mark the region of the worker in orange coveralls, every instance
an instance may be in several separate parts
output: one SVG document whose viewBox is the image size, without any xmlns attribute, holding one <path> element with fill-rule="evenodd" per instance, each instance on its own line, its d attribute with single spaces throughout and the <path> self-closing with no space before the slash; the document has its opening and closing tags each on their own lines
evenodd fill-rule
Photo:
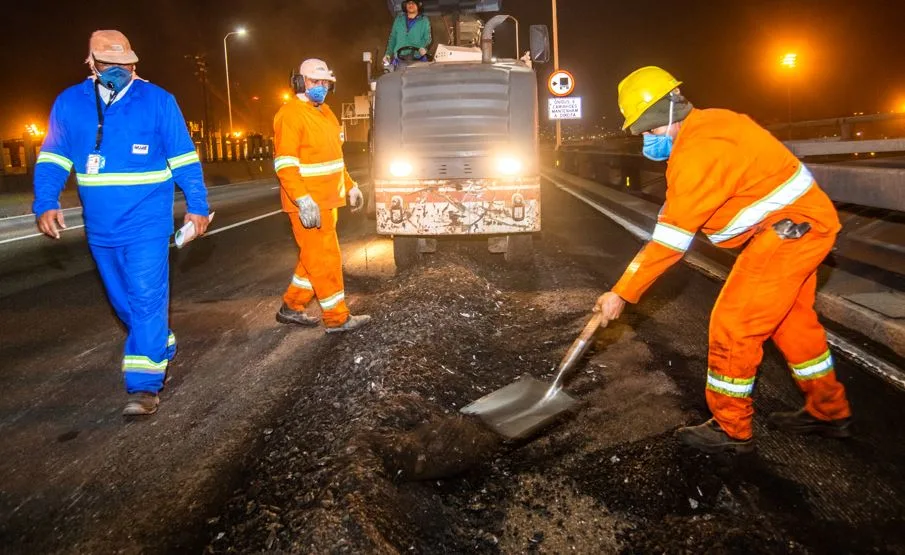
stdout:
<svg viewBox="0 0 905 555">
<path fill-rule="evenodd" d="M 661 68 L 648 66 L 631 73 L 618 85 L 618 102 L 625 121 L 623 128 L 643 136 L 643 154 L 650 159 L 668 162 L 666 199 L 650 241 L 641 249 L 612 290 L 600 296 L 595 307 L 608 321 L 619 317 L 626 302 L 634 303 L 666 269 L 681 259 L 699 230 L 716 246 L 742 249 L 713 309 L 710 323 L 706 400 L 714 417 L 701 425 L 679 428 L 678 440 L 705 452 L 752 452 L 752 394 L 765 340 L 772 338 L 784 356 L 806 401 L 801 411 L 773 413 L 768 424 L 783 430 L 841 438 L 850 436 L 850 410 L 842 384 L 837 380 L 825 333 L 814 310 L 818 266 L 831 250 L 840 225 L 834 206 L 805 167 L 784 145 L 746 116 L 723 109 L 694 109 L 677 88 L 681 83 Z"/>
<path fill-rule="evenodd" d="M 341 254 L 336 229 L 338 208 L 346 205 L 347 185 L 350 205 L 354 212 L 364 206 L 362 193 L 345 168 L 342 150 L 342 132 L 336 117 L 324 101 L 330 88 L 335 85 L 335 76 L 323 60 L 309 59 L 302 63 L 298 72 L 292 75 L 290 82 L 297 95 L 281 108 L 274 119 L 275 145 L 274 165 L 281 185 L 282 208 L 289 216 L 294 236 L 300 250 L 298 262 L 290 284 L 283 297 L 283 304 L 275 317 L 279 322 L 304 326 L 318 326 L 318 319 L 305 313 L 305 306 L 316 297 L 320 305 L 324 326 L 327 333 L 354 330 L 368 323 L 370 316 L 364 315 L 351 316 L 345 301 Z"/>
</svg>

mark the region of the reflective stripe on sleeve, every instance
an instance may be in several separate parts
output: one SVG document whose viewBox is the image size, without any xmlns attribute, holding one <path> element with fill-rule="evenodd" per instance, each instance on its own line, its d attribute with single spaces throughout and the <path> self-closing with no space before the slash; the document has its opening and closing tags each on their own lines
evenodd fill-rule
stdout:
<svg viewBox="0 0 905 555">
<path fill-rule="evenodd" d="M 193 151 L 167 159 L 170 168 L 175 169 L 194 163 L 200 163 L 200 159 L 196 151 Z"/>
<path fill-rule="evenodd" d="M 297 167 L 300 165 L 298 157 L 286 156 L 279 156 L 274 159 L 274 167 L 277 172 L 284 168 L 291 167 Z"/>
<path fill-rule="evenodd" d="M 668 224 L 658 223 L 655 227 L 654 231 L 652 235 L 652 240 L 665 246 L 683 253 L 688 249 L 694 237 L 694 234 L 682 229 Z"/>
<path fill-rule="evenodd" d="M 68 172 L 72 169 L 73 162 L 67 158 L 63 156 L 50 152 L 41 151 L 37 157 L 36 164 L 43 163 L 51 163 L 57 165 Z"/>
<path fill-rule="evenodd" d="M 148 172 L 95 174 L 77 174 L 77 179 L 79 186 L 106 186 L 129 185 L 141 185 L 162 183 L 172 178 L 171 169 L 167 169 Z"/>
<path fill-rule="evenodd" d="M 794 376 L 798 380 L 813 380 L 824 376 L 830 373 L 834 368 L 834 363 L 833 358 L 829 350 L 816 358 L 806 362 L 798 364 L 789 364 Z"/>
<path fill-rule="evenodd" d="M 715 245 L 742 234 L 765 219 L 769 214 L 787 207 L 792 204 L 809 190 L 813 183 L 813 176 L 804 165 L 800 164 L 798 169 L 792 177 L 772 191 L 769 195 L 741 210 L 725 228 L 707 236 Z"/>
<path fill-rule="evenodd" d="M 718 374 L 708 369 L 707 383 L 706 388 L 712 391 L 728 396 L 741 398 L 748 397 L 752 394 L 754 387 L 754 378 L 745 379 L 741 378 L 732 378 Z"/>
</svg>

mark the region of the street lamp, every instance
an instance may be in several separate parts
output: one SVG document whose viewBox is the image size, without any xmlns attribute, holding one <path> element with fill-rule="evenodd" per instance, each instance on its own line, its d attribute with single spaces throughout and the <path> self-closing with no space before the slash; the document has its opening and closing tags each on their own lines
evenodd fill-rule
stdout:
<svg viewBox="0 0 905 555">
<path fill-rule="evenodd" d="M 224 57 L 226 72 L 227 95 L 228 101 L 229 122 L 231 135 L 233 131 L 233 125 L 231 107 L 230 84 L 229 78 L 227 44 L 227 38 L 232 35 L 244 36 L 247 32 L 244 28 L 240 28 L 235 31 L 227 33 L 224 37 L 223 41 L 224 47 Z"/>
<path fill-rule="evenodd" d="M 790 141 L 792 138 L 792 97 L 791 93 L 792 71 L 797 65 L 797 53 L 785 53 L 780 62 L 783 67 L 788 68 L 789 74 L 787 80 L 788 119 L 789 126 L 788 137 Z"/>
</svg>

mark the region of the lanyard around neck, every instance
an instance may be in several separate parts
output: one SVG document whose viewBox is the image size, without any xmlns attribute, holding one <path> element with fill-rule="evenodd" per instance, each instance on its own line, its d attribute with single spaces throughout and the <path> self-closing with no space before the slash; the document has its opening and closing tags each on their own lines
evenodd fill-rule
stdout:
<svg viewBox="0 0 905 555">
<path fill-rule="evenodd" d="M 98 122 L 96 136 L 95 152 L 99 152 L 103 137 L 103 129 L 105 112 L 114 101 L 117 93 L 115 91 L 111 91 L 111 95 L 109 100 L 103 108 L 102 105 L 99 89 L 100 85 L 96 79 L 95 84 L 95 94 Z"/>
</svg>

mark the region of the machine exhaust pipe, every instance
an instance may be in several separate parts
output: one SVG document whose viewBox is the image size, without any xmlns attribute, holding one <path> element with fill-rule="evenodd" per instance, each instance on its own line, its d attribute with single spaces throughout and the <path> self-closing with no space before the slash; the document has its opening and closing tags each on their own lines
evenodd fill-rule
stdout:
<svg viewBox="0 0 905 555">
<path fill-rule="evenodd" d="M 507 15 L 496 15 L 487 21 L 483 28 L 481 40 L 482 58 L 482 63 L 491 63 L 492 57 L 493 33 L 497 27 L 508 19 L 512 19 L 515 23 L 516 27 L 516 54 L 515 58 L 519 59 L 518 34 L 518 21 L 514 17 Z"/>
</svg>

